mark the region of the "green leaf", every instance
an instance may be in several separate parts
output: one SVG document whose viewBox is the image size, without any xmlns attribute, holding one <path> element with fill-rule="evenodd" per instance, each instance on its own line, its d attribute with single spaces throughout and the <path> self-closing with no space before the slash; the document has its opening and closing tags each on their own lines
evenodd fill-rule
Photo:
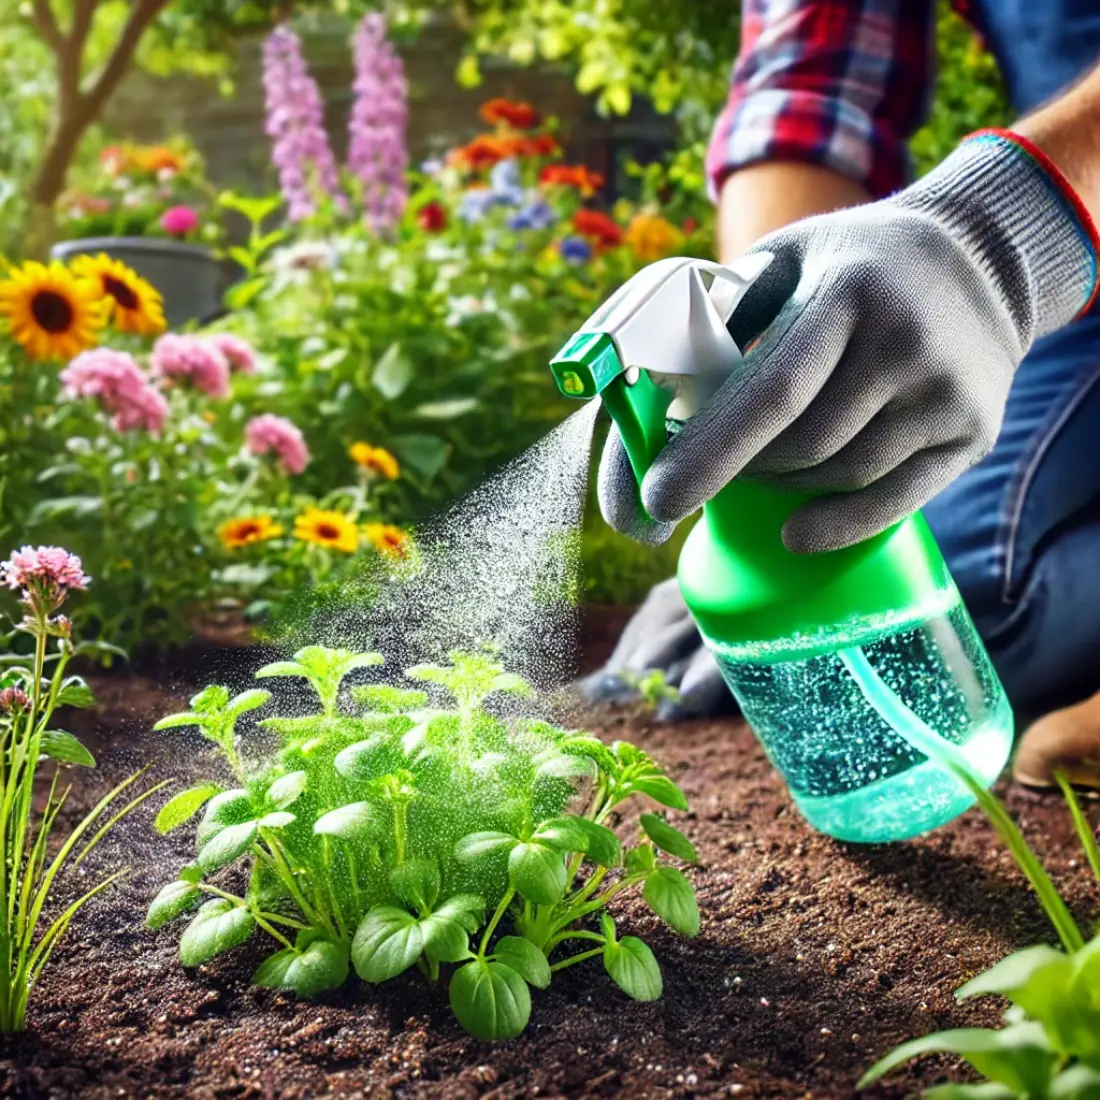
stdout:
<svg viewBox="0 0 1100 1100">
<path fill-rule="evenodd" d="M 565 890 L 567 874 L 565 860 L 561 852 L 538 843 L 527 842 L 516 844 L 509 854 L 509 877 L 514 888 L 526 899 L 537 904 L 553 904 L 560 900 Z"/>
<path fill-rule="evenodd" d="M 1070 959 L 1065 953 L 1045 945 L 1035 945 L 1009 955 L 959 988 L 956 993 L 956 999 L 961 1001 L 971 997 L 992 994 L 997 994 L 1011 997 L 1014 992 L 1027 985 L 1034 976 L 1052 966 L 1056 968 L 1065 967 L 1068 976 Z"/>
<path fill-rule="evenodd" d="M 516 838 L 506 833 L 495 831 L 482 831 L 466 835 L 458 841 L 455 848 L 455 857 L 462 861 L 470 861 L 482 858 L 487 855 L 501 850 L 514 848 L 519 842 Z"/>
<path fill-rule="evenodd" d="M 394 342 L 387 349 L 374 366 L 372 374 L 372 383 L 386 400 L 395 401 L 406 389 L 413 376 L 413 365 L 410 359 L 401 353 L 401 346 L 399 342 Z"/>
<path fill-rule="evenodd" d="M 403 714 L 424 708 L 429 702 L 427 693 L 416 689 L 399 688 L 388 685 L 362 685 L 351 688 L 352 698 L 372 712 L 386 714 Z"/>
<path fill-rule="evenodd" d="M 103 500 L 97 496 L 69 496 L 67 497 L 51 497 L 36 504 L 31 510 L 25 522 L 27 526 L 32 527 L 48 521 L 57 520 L 63 517 L 69 517 L 75 520 L 86 518 L 100 512 L 103 506 Z"/>
<path fill-rule="evenodd" d="M 197 966 L 247 940 L 255 924 L 255 919 L 248 909 L 221 898 L 216 898 L 204 904 L 182 935 L 180 942 L 180 959 L 184 966 Z"/>
<path fill-rule="evenodd" d="M 415 407 L 412 411 L 413 416 L 425 419 L 444 420 L 452 420 L 462 416 L 478 407 L 479 401 L 472 397 L 460 397 L 455 398 L 423 403 Z"/>
<path fill-rule="evenodd" d="M 307 781 L 307 773 L 303 771 L 295 771 L 285 775 L 274 781 L 268 789 L 267 794 L 268 802 L 279 810 L 284 810 L 294 803 L 305 789 Z"/>
<path fill-rule="evenodd" d="M 390 874 L 390 884 L 396 896 L 404 903 L 417 910 L 426 911 L 431 910 L 439 896 L 441 885 L 441 877 L 438 865 L 432 860 L 410 860 L 394 868 Z"/>
<path fill-rule="evenodd" d="M 625 869 L 631 874 L 647 874 L 657 867 L 657 856 L 654 848 L 646 843 L 626 850 L 624 858 Z"/>
<path fill-rule="evenodd" d="M 588 832 L 580 824 L 580 818 L 573 816 L 565 815 L 540 822 L 532 838 L 534 841 L 559 850 L 576 853 L 586 852 L 589 844 Z"/>
<path fill-rule="evenodd" d="M 611 829 L 587 818 L 578 818 L 576 824 L 587 834 L 588 846 L 585 853 L 588 860 L 601 866 L 608 867 L 617 867 L 622 860 L 621 844 L 618 837 Z"/>
<path fill-rule="evenodd" d="M 692 885 L 680 870 L 670 867 L 660 866 L 646 878 L 643 894 L 644 899 L 651 909 L 676 931 L 687 937 L 694 937 L 700 929 L 700 917 L 697 903 Z"/>
<path fill-rule="evenodd" d="M 1078 1064 L 1066 1069 L 1053 1080 L 1046 1094 L 1049 1100 L 1100 1100 L 1100 1071 L 1083 1064 Z"/>
<path fill-rule="evenodd" d="M 310 997 L 343 984 L 349 974 L 349 951 L 346 945 L 325 938 L 316 938 L 302 949 L 286 949 L 271 956 L 262 963 L 253 976 L 254 983 L 263 987 L 286 989 L 304 997 Z"/>
<path fill-rule="evenodd" d="M 684 834 L 653 813 L 643 813 L 640 818 L 642 828 L 651 841 L 660 849 L 686 862 L 693 863 L 697 862 L 697 851 Z"/>
<path fill-rule="evenodd" d="M 228 702 L 225 709 L 227 713 L 235 717 L 264 706 L 272 697 L 270 692 L 260 689 L 249 689 L 237 695 Z"/>
<path fill-rule="evenodd" d="M 962 1056 L 984 1076 L 1023 1093 L 1039 1096 L 1044 1095 L 1052 1073 L 1055 1057 L 1046 1045 L 1041 1025 L 1033 1021 L 1000 1029 L 955 1029 L 934 1033 L 902 1044 L 878 1061 L 858 1082 L 857 1087 L 861 1089 L 880 1079 L 895 1068 L 912 1059 L 930 1053 L 950 1053 Z"/>
<path fill-rule="evenodd" d="M 158 893 L 151 904 L 146 917 L 146 925 L 151 929 L 157 929 L 198 904 L 203 895 L 195 884 L 185 881 L 174 881 L 164 886 Z"/>
<path fill-rule="evenodd" d="M 425 950 L 433 957 L 439 961 L 452 963 L 461 961 L 470 956 L 468 941 L 468 932 L 465 926 L 458 920 L 437 914 L 432 914 L 419 921 Z"/>
<path fill-rule="evenodd" d="M 475 895 L 455 895 L 448 899 L 437 908 L 433 915 L 457 921 L 471 934 L 477 931 L 484 919 L 485 902 L 482 897 Z"/>
<path fill-rule="evenodd" d="M 203 721 L 202 716 L 191 712 L 182 712 L 161 718 L 153 726 L 153 731 L 159 731 L 167 729 L 198 725 Z"/>
<path fill-rule="evenodd" d="M 922 1093 L 924 1100 L 1019 1100 L 1019 1093 L 1015 1090 L 994 1082 L 983 1082 L 975 1084 L 948 1084 L 927 1089 Z M 1053 1097 L 1054 1093 L 1047 1093 L 1048 1097 Z"/>
<path fill-rule="evenodd" d="M 254 822 L 257 813 L 247 791 L 238 788 L 222 792 L 214 796 L 207 805 L 205 813 L 196 833 L 196 843 L 198 848 L 202 848 L 210 839 L 227 826 Z"/>
<path fill-rule="evenodd" d="M 314 834 L 335 836 L 345 840 L 353 840 L 363 836 L 370 832 L 373 824 L 370 804 L 364 801 L 345 805 L 323 815 L 315 821 L 313 828 Z"/>
<path fill-rule="evenodd" d="M 415 433 L 391 438 L 390 443 L 392 449 L 403 465 L 417 475 L 426 484 L 431 483 L 443 469 L 451 452 L 451 445 L 445 440 L 435 435 Z"/>
<path fill-rule="evenodd" d="M 310 677 L 312 673 L 296 661 L 276 661 L 263 666 L 253 674 L 257 678 L 286 677 Z"/>
<path fill-rule="evenodd" d="M 514 936 L 504 936 L 493 947 L 493 958 L 518 973 L 527 983 L 540 989 L 548 988 L 552 975 L 546 955 L 530 941 L 522 937 Z"/>
<path fill-rule="evenodd" d="M 360 923 L 353 939 L 351 954 L 356 971 L 363 980 L 374 983 L 384 981 L 401 973 L 416 962 L 424 948 L 423 937 L 418 920 L 404 910 L 389 906 L 378 906 L 369 911 Z"/>
<path fill-rule="evenodd" d="M 455 971 L 452 977 L 449 991 L 451 1007 L 459 1023 L 471 1034 L 483 1040 L 504 1040 L 516 1037 L 525 1029 L 530 1016 L 531 1004 L 528 986 L 517 972 L 504 964 L 476 959 Z"/>
<path fill-rule="evenodd" d="M 645 794 L 664 806 L 683 811 L 688 810 L 688 805 L 682 793 L 676 785 L 667 777 L 659 775 L 634 778 L 631 785 L 638 791 Z"/>
<path fill-rule="evenodd" d="M 239 824 L 227 826 L 215 834 L 199 851 L 196 863 L 204 872 L 208 874 L 230 864 L 250 849 L 257 835 L 257 821 L 250 821 Z"/>
<path fill-rule="evenodd" d="M 232 284 L 226 290 L 223 296 L 223 301 L 227 309 L 234 312 L 246 309 L 253 300 L 261 294 L 268 285 L 270 279 L 265 275 L 258 275 Z"/>
<path fill-rule="evenodd" d="M 563 754 L 554 748 L 539 754 L 535 761 L 535 777 L 553 779 L 569 779 L 593 776 L 597 770 L 593 760 L 580 756 Z"/>
<path fill-rule="evenodd" d="M 230 699 L 229 690 L 225 686 L 213 684 L 206 687 L 190 700 L 191 709 L 201 715 L 211 716 L 221 714 L 229 704 Z"/>
<path fill-rule="evenodd" d="M 70 706 L 76 708 L 85 709 L 93 707 L 95 703 L 94 695 L 84 679 L 79 676 L 70 676 L 64 680 L 57 699 L 57 706 Z"/>
<path fill-rule="evenodd" d="M 47 730 L 41 735 L 40 747 L 42 754 L 59 762 L 94 768 L 96 764 L 95 758 L 83 744 L 72 734 L 61 730 Z"/>
<path fill-rule="evenodd" d="M 286 811 L 274 811 L 266 814 L 257 820 L 257 826 L 263 828 L 283 828 L 293 823 L 296 819 L 295 815 Z"/>
<path fill-rule="evenodd" d="M 661 996 L 663 985 L 660 969 L 656 959 L 649 947 L 637 937 L 628 936 L 620 940 L 609 940 L 605 946 L 603 956 L 605 969 L 617 986 L 632 999 L 639 1001 L 653 1001 Z"/>
<path fill-rule="evenodd" d="M 189 820 L 212 798 L 220 792 L 220 788 L 214 784 L 204 784 L 187 789 L 173 796 L 159 811 L 154 823 L 156 831 L 161 835 L 166 835 Z"/>
<path fill-rule="evenodd" d="M 335 757 L 334 764 L 336 771 L 345 778 L 358 781 L 370 780 L 378 777 L 385 768 L 387 761 L 387 753 L 390 747 L 390 740 L 385 734 L 379 733 L 364 740 L 356 742 L 342 750 Z"/>
</svg>

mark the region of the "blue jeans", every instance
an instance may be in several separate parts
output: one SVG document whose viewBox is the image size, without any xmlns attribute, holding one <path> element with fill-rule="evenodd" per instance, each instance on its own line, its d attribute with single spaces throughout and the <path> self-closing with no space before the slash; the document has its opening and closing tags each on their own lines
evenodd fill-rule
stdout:
<svg viewBox="0 0 1100 1100">
<path fill-rule="evenodd" d="M 1072 325 L 1037 342 L 1020 367 L 1009 398 L 1001 434 L 992 452 L 923 509 L 1015 707 L 1030 710 L 1100 690 L 1100 312 L 1093 312 Z"/>
</svg>

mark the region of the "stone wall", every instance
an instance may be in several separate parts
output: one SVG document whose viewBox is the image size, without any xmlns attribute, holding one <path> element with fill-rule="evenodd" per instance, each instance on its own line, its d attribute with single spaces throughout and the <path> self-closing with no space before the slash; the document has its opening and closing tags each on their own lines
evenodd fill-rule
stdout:
<svg viewBox="0 0 1100 1100">
<path fill-rule="evenodd" d="M 611 196 L 623 186 L 621 163 L 629 155 L 649 160 L 674 142 L 675 126 L 640 103 L 627 119 L 602 119 L 573 87 L 570 73 L 547 66 L 528 69 L 486 65 L 482 86 L 469 91 L 456 86 L 453 73 L 463 45 L 458 31 L 444 26 L 430 26 L 403 53 L 410 90 L 410 149 L 416 161 L 467 139 L 482 128 L 477 115 L 479 105 L 493 95 L 524 99 L 562 120 L 568 156 L 606 174 Z M 189 135 L 206 159 L 211 179 L 219 186 L 258 191 L 274 188 L 267 139 L 263 132 L 263 95 L 261 83 L 260 37 L 244 39 L 239 45 L 235 95 L 224 99 L 208 82 L 182 77 L 156 81 L 138 72 L 131 75 L 113 98 L 106 120 L 111 130 L 136 141 L 153 142 L 180 131 Z M 307 58 L 326 101 L 326 121 L 338 154 L 344 154 L 353 64 L 346 29 L 335 28 L 305 36 Z"/>
</svg>

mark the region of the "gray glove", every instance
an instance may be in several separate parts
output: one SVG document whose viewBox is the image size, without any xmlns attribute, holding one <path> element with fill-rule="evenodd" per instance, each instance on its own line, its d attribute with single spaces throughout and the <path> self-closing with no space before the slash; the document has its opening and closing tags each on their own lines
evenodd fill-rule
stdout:
<svg viewBox="0 0 1100 1100">
<path fill-rule="evenodd" d="M 739 474 L 820 495 L 793 513 L 784 529 L 784 542 L 794 552 L 827 551 L 866 539 L 919 508 L 990 450 L 998 434 L 1014 371 L 1036 337 L 1066 324 L 1087 304 L 1095 281 L 1096 258 L 1086 214 L 1076 212 L 1068 186 L 1018 144 L 998 134 L 970 138 L 930 175 L 888 200 L 802 221 L 763 239 L 753 251 L 771 251 L 776 258 L 745 297 L 729 324 L 737 344 L 752 349 L 710 403 L 671 440 L 643 479 L 642 498 L 650 517 L 639 514 L 633 476 L 617 432 L 610 434 L 600 465 L 599 494 L 602 513 L 612 526 L 643 541 L 662 542 L 675 526 Z"/>
<path fill-rule="evenodd" d="M 665 673 L 665 682 L 679 691 L 679 701 L 662 701 L 655 712 L 660 720 L 676 720 L 684 717 L 725 713 L 735 710 L 735 704 L 713 656 L 705 647 L 681 595 L 674 577 L 651 588 L 642 605 L 628 623 L 606 665 L 579 684 L 583 696 L 589 701 L 622 702 L 637 698 L 636 681 L 649 671 L 656 669 Z"/>
</svg>

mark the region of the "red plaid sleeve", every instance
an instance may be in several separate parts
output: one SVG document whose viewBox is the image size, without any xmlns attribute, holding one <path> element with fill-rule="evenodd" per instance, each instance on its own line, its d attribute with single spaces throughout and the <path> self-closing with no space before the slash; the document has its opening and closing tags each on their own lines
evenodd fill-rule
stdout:
<svg viewBox="0 0 1100 1100">
<path fill-rule="evenodd" d="M 934 0 L 744 0 L 742 11 L 742 47 L 734 66 L 728 103 L 715 124 L 707 156 L 708 178 L 715 195 L 726 176 L 736 169 L 761 160 L 793 160 L 823 164 L 863 184 L 875 196 L 887 195 L 901 186 L 908 176 L 907 140 L 925 117 L 934 77 Z"/>
</svg>

